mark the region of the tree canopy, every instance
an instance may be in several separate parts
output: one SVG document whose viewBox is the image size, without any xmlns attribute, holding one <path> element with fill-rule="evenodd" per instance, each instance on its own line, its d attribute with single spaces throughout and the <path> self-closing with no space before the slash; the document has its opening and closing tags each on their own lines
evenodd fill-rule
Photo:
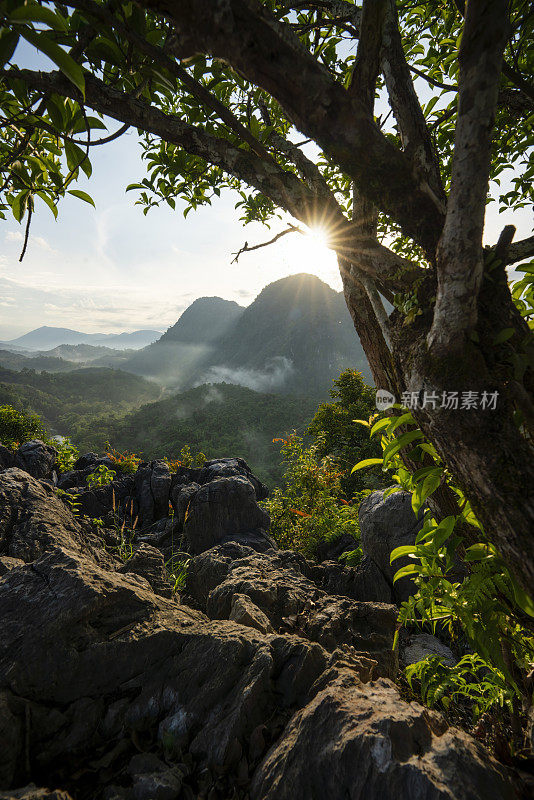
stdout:
<svg viewBox="0 0 534 800">
<path fill-rule="evenodd" d="M 137 0 L 71 0 L 65 3 L 3 0 L 0 43 L 1 167 L 0 211 L 28 224 L 40 203 L 57 213 L 58 203 L 67 191 L 91 203 L 90 196 L 75 187 L 80 170 L 90 175 L 91 151 L 134 127 L 139 133 L 147 175 L 132 186 L 145 213 L 154 205 L 185 200 L 185 214 L 230 187 L 238 192 L 240 218 L 268 223 L 289 213 L 293 225 L 323 226 L 338 257 L 347 303 L 377 383 L 397 396 L 496 391 L 500 400 L 495 409 L 417 403 L 415 418 L 469 497 L 489 536 L 501 550 L 526 587 L 534 580 L 532 432 L 534 428 L 532 397 L 533 352 L 528 323 L 533 313 L 532 266 L 523 267 L 526 277 L 509 292 L 506 267 L 534 255 L 534 237 L 514 242 L 511 224 L 489 248 L 482 245 L 485 211 L 491 193 L 500 207 L 512 213 L 532 202 L 532 119 L 534 101 L 531 4 L 525 0 L 432 0 L 365 0 L 360 7 L 347 0 Z M 20 38 L 48 56 L 58 68 L 46 71 L 28 70 L 18 57 Z M 383 298 L 395 304 L 393 315 L 386 312 Z"/>
</svg>

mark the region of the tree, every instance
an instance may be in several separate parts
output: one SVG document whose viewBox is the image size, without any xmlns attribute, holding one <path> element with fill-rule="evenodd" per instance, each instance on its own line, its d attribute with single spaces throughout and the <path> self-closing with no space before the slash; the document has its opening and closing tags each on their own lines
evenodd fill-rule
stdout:
<svg viewBox="0 0 534 800">
<path fill-rule="evenodd" d="M 534 168 L 529 164 L 533 102 L 530 2 L 526 0 L 447 0 L 419 3 L 408 0 L 364 0 L 361 8 L 346 0 L 149 0 L 137 1 L 68 0 L 64 3 L 3 0 L 1 102 L 3 111 L 1 144 L 3 209 L 29 225 L 38 197 L 56 213 L 57 200 L 68 191 L 90 201 L 88 195 L 70 187 L 81 169 L 90 175 L 90 150 L 134 126 L 139 132 L 149 175 L 134 187 L 145 210 L 159 203 L 186 199 L 185 214 L 229 186 L 239 192 L 242 219 L 264 221 L 286 212 L 303 225 L 325 225 L 339 262 L 347 303 L 378 386 L 400 397 L 408 391 L 431 399 L 414 410 L 415 418 L 471 502 L 487 533 L 527 589 L 534 584 L 533 365 L 528 319 L 532 316 L 532 285 L 527 279 L 514 291 L 525 318 L 512 299 L 505 268 L 534 255 L 534 237 L 513 243 L 514 228 L 508 225 L 491 248 L 481 245 L 490 179 L 502 206 L 514 211 L 529 202 Z M 24 69 L 16 60 L 19 36 L 48 55 L 60 69 L 43 72 Z M 496 407 L 461 408 L 439 400 L 454 392 L 497 396 Z M 95 140 L 94 130 L 103 127 L 102 115 L 122 123 L 116 132 Z M 499 192 L 497 181 L 507 168 L 513 168 L 512 187 Z M 390 109 L 375 117 L 375 96 Z M 395 303 L 397 309 L 388 316 L 382 298 Z"/>
<path fill-rule="evenodd" d="M 358 490 L 382 487 L 387 480 L 380 469 L 376 468 L 371 471 L 358 471 L 351 474 L 351 468 L 360 460 L 380 456 L 382 451 L 378 442 L 369 437 L 369 430 L 359 424 L 355 424 L 355 420 L 367 420 L 376 413 L 375 398 L 375 391 L 366 385 L 361 374 L 354 369 L 346 369 L 333 383 L 333 387 L 330 392 L 333 402 L 320 404 L 310 424 L 308 432 L 314 439 L 318 458 L 331 457 L 343 472 L 340 485 L 347 499 L 351 499 Z"/>
</svg>

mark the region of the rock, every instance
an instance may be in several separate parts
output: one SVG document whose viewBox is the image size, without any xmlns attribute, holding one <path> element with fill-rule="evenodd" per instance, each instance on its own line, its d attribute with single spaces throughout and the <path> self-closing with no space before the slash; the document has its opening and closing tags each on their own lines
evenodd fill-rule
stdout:
<svg viewBox="0 0 534 800">
<path fill-rule="evenodd" d="M 8 556 L 0 556 L 0 577 L 5 574 L 11 570 L 23 565 L 25 562 L 21 559 L 15 558 Z"/>
<path fill-rule="evenodd" d="M 323 676 L 324 685 L 304 708 L 295 714 L 276 743 L 254 774 L 250 793 L 252 800 L 307 800 L 312 797 L 334 800 L 397 800 L 403 798 L 422 800 L 475 800 L 482 797 L 494 800 L 512 800 L 516 795 L 505 770 L 471 736 L 454 729 L 449 729 L 441 716 L 415 703 L 403 703 L 394 685 L 385 679 L 362 685 L 351 672 L 332 670 L 330 677 Z"/>
<path fill-rule="evenodd" d="M 160 732 L 162 746 L 175 736 L 202 763 L 224 766 L 235 738 L 245 741 L 253 729 L 282 713 L 282 709 L 305 702 L 312 685 L 327 666 L 329 656 L 319 645 L 294 637 L 261 637 L 258 631 L 230 622 L 211 622 L 202 614 L 155 595 L 144 578 L 106 571 L 89 559 L 57 547 L 31 564 L 10 572 L 0 580 L 0 691 L 12 691 L 15 704 L 9 726 L 24 725 L 27 713 L 33 720 L 27 744 L 23 738 L 0 777 L 0 785 L 6 785 L 6 775 L 22 775 L 27 747 L 40 774 L 52 773 L 69 758 L 90 759 L 91 755 L 124 739 L 127 745 L 133 733 Z"/>
<path fill-rule="evenodd" d="M 0 471 L 12 467 L 16 465 L 16 461 L 14 452 L 9 448 L 1 444 L 0 445 Z"/>
<path fill-rule="evenodd" d="M 391 586 L 373 561 L 365 556 L 357 567 L 346 567 L 337 562 L 330 562 L 326 561 L 319 565 L 309 563 L 306 572 L 307 576 L 328 593 L 350 597 L 355 600 L 388 603 L 394 602 Z"/>
<path fill-rule="evenodd" d="M 393 585 L 393 578 L 397 570 L 409 562 L 408 558 L 400 558 L 390 564 L 391 551 L 400 546 L 414 544 L 416 536 L 422 526 L 424 511 L 422 508 L 416 518 L 411 505 L 411 493 L 400 490 L 384 498 L 384 491 L 376 491 L 364 498 L 359 509 L 359 519 L 361 534 L 361 544 L 364 555 L 368 556 L 378 568 L 392 589 L 394 601 L 400 603 L 408 598 L 414 592 L 415 586 L 411 578 L 405 576 Z"/>
<path fill-rule="evenodd" d="M 25 787 L 15 790 L 6 792 L 0 791 L 0 800 L 72 800 L 71 795 L 62 790 L 51 790 L 44 788 L 37 788 L 34 784 L 30 784 Z"/>
<path fill-rule="evenodd" d="M 171 477 L 168 465 L 163 461 L 153 461 L 146 464 L 140 465 L 134 477 L 135 487 L 135 492 L 139 507 L 139 522 L 141 527 L 145 527 L 164 517 L 168 517 L 169 505 L 169 497 L 171 486 Z"/>
<path fill-rule="evenodd" d="M 134 480 L 132 476 L 124 476 L 114 480 L 110 483 L 103 486 L 97 486 L 93 488 L 81 487 L 74 488 L 73 492 L 79 505 L 79 514 L 91 518 L 105 518 L 109 515 L 114 515 L 116 523 L 120 518 L 127 517 L 130 525 L 137 514 L 137 504 L 134 498 Z"/>
<path fill-rule="evenodd" d="M 117 572 L 124 574 L 136 574 L 146 579 L 156 594 L 165 597 L 172 597 L 172 592 L 162 554 L 160 550 L 148 544 L 142 543 L 137 549 L 133 555 Z"/>
<path fill-rule="evenodd" d="M 256 629 L 265 634 L 274 632 L 268 618 L 250 599 L 247 595 L 237 594 L 233 595 L 229 619 L 242 625 Z"/>
<path fill-rule="evenodd" d="M 170 493 L 170 500 L 173 506 L 175 521 L 179 526 L 183 526 L 188 514 L 190 503 L 200 488 L 200 484 L 193 482 L 187 485 L 174 484 Z"/>
<path fill-rule="evenodd" d="M 206 461 L 201 470 L 197 481 L 201 484 L 208 483 L 218 478 L 240 476 L 244 477 L 253 485 L 256 496 L 256 500 L 260 501 L 268 497 L 269 491 L 267 487 L 257 478 L 253 474 L 245 460 L 241 458 L 225 458 L 208 461 Z"/>
<path fill-rule="evenodd" d="M 358 543 L 351 534 L 346 533 L 331 541 L 324 540 L 319 542 L 315 550 L 315 556 L 318 562 L 329 561 L 337 561 L 342 554 L 354 550 L 358 547 Z"/>
<path fill-rule="evenodd" d="M 0 555 L 29 562 L 58 546 L 71 550 L 89 553 L 96 559 L 111 566 L 113 559 L 102 548 L 101 542 L 75 519 L 65 503 L 58 498 L 50 485 L 35 479 L 26 472 L 16 468 L 10 468 L 0 473 Z"/>
<path fill-rule="evenodd" d="M 182 785 L 183 773 L 176 767 L 169 767 L 154 754 L 150 753 L 140 753 L 133 757 L 128 766 L 128 771 L 133 780 L 133 788 L 129 796 L 134 800 L 177 800 Z"/>
<path fill-rule="evenodd" d="M 238 538 L 243 543 L 250 542 L 250 546 L 260 550 L 275 549 L 277 544 L 266 534 L 270 523 L 269 516 L 258 506 L 253 485 L 244 476 L 217 478 L 199 488 L 189 499 L 187 519 L 184 525 L 184 539 L 188 550 L 193 554 L 199 554 L 220 543 Z"/>
<path fill-rule="evenodd" d="M 20 445 L 16 455 L 16 464 L 36 478 L 53 480 L 55 476 L 54 470 L 57 462 L 58 451 L 53 446 L 46 444 L 40 440 L 30 440 Z"/>
<path fill-rule="evenodd" d="M 397 610 L 394 606 L 378 603 L 356 602 L 347 598 L 328 595 L 305 576 L 307 563 L 303 557 L 290 551 L 259 553 L 235 543 L 228 543 L 212 549 L 192 559 L 187 573 L 186 590 L 212 619 L 230 619 L 235 596 L 246 595 L 255 606 L 261 610 L 275 630 L 290 632 L 320 644 L 330 652 L 342 647 L 350 648 L 375 661 L 375 674 L 394 676 L 397 669 L 397 659 L 392 647 L 396 624 Z"/>
<path fill-rule="evenodd" d="M 439 656 L 445 665 L 451 667 L 455 666 L 457 660 L 450 648 L 443 643 L 435 636 L 425 633 L 418 633 L 420 634 L 410 635 L 408 639 L 404 644 L 401 650 L 400 659 L 402 666 L 407 666 L 423 659 L 428 656 Z"/>
</svg>

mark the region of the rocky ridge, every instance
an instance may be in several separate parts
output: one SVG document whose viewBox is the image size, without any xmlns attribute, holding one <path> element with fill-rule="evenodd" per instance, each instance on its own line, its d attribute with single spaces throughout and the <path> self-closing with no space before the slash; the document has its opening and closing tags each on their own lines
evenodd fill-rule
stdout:
<svg viewBox="0 0 534 800">
<path fill-rule="evenodd" d="M 403 700 L 394 682 L 398 657 L 392 649 L 397 610 L 390 576 L 376 540 L 385 523 L 370 538 L 371 522 L 384 512 L 384 497 L 371 496 L 362 510 L 366 556 L 359 568 L 347 569 L 335 561 L 310 562 L 297 553 L 278 550 L 268 532 L 269 519 L 257 503 L 267 492 L 242 459 L 223 459 L 171 473 L 163 461 L 142 464 L 135 475 L 120 475 L 109 485 L 88 489 L 86 478 L 106 460 L 93 453 L 82 457 L 71 472 L 58 476 L 53 449 L 38 441 L 24 444 L 16 454 L 0 447 L 0 800 L 189 800 L 193 799 L 308 800 L 415 798 L 422 800 L 465 800 L 521 797 L 521 784 L 468 734 L 448 726 L 440 714 Z M 190 557 L 185 587 L 173 593 L 166 565 L 178 554 Z M 125 530 L 133 529 L 128 560 L 119 557 Z M 67 501 L 71 497 L 79 503 L 76 516 Z M 413 518 L 406 536 L 414 536 Z"/>
</svg>

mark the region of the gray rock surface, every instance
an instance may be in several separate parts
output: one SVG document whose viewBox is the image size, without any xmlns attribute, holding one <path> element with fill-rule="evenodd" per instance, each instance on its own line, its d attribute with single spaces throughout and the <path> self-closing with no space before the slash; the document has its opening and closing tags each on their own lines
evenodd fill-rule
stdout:
<svg viewBox="0 0 534 800">
<path fill-rule="evenodd" d="M 415 703 L 403 703 L 392 682 L 383 679 L 363 686 L 349 671 L 333 669 L 329 677 L 323 676 L 316 695 L 305 707 L 294 715 L 278 741 L 258 768 L 254 776 L 251 789 L 251 800 L 306 800 L 313 797 L 335 800 L 391 800 L 425 798 L 436 800 L 477 800 L 484 797 L 493 800 L 512 800 L 515 794 L 504 770 L 488 757 L 483 748 L 468 736 L 448 727 L 441 716 Z"/>
<path fill-rule="evenodd" d="M 333 579 L 327 563 L 314 568 L 299 554 L 271 550 L 261 553 L 232 541 L 218 545 L 192 558 L 187 581 L 188 595 L 167 597 L 162 554 L 152 545 L 143 542 L 125 565 L 106 549 L 97 529 L 75 517 L 50 485 L 17 468 L 0 471 L 0 558 L 5 567 L 0 586 L 0 800 L 194 800 L 198 798 L 372 800 L 406 797 L 421 800 L 508 800 L 517 797 L 510 775 L 469 735 L 450 727 L 440 715 L 403 700 L 392 683 L 374 676 L 394 674 L 396 666 L 391 648 L 397 610 L 390 604 L 360 601 L 328 592 L 323 586 Z M 193 497 L 215 485 L 214 502 L 197 506 L 199 528 L 206 536 L 210 519 L 218 535 L 245 535 L 250 521 L 259 521 L 255 489 L 245 476 L 210 479 Z M 244 491 L 245 507 L 230 528 L 228 498 Z M 167 537 L 167 521 L 148 526 L 147 536 Z M 162 469 L 163 483 L 153 485 L 163 498 L 168 482 Z M 228 483 L 237 481 L 241 489 L 232 495 Z M 342 572 L 335 580 L 352 584 Z"/>
<path fill-rule="evenodd" d="M 361 534 L 361 544 L 363 552 L 378 568 L 391 587 L 394 601 L 399 603 L 405 600 L 413 593 L 414 587 L 413 581 L 408 577 L 403 577 L 393 585 L 393 578 L 397 570 L 409 562 L 407 558 L 400 558 L 390 564 L 390 553 L 397 547 L 414 543 L 416 535 L 421 528 L 424 512 L 422 508 L 417 516 L 413 512 L 410 492 L 399 491 L 384 497 L 384 491 L 375 491 L 362 500 L 359 510 L 359 519 Z"/>
<path fill-rule="evenodd" d="M 18 466 L 30 473 L 34 478 L 54 480 L 58 452 L 53 446 L 46 444 L 40 440 L 30 440 L 20 445 L 16 455 L 16 461 Z"/>
<path fill-rule="evenodd" d="M 359 602 L 343 597 L 329 595 L 305 576 L 307 564 L 304 558 L 290 551 L 259 553 L 235 543 L 227 543 L 204 553 L 191 560 L 185 588 L 211 619 L 230 619 L 235 596 L 246 595 L 265 615 L 275 630 L 293 633 L 320 644 L 331 653 L 340 647 L 352 648 L 374 664 L 374 674 L 394 676 L 397 669 L 396 655 L 392 648 L 397 612 L 394 606 L 379 603 Z"/>
<path fill-rule="evenodd" d="M 193 554 L 199 554 L 222 542 L 238 539 L 243 543 L 249 543 L 257 550 L 276 549 L 276 544 L 267 533 L 270 523 L 269 516 L 258 506 L 254 487 L 247 478 L 240 476 L 217 478 L 202 486 L 189 497 L 187 519 L 184 524 L 184 537 L 188 550 Z"/>
<path fill-rule="evenodd" d="M 429 656 L 439 656 L 444 664 L 451 667 L 455 666 L 457 661 L 451 649 L 433 635 L 425 633 L 419 633 L 408 636 L 401 649 L 400 660 L 403 667 L 417 662 Z"/>
</svg>

